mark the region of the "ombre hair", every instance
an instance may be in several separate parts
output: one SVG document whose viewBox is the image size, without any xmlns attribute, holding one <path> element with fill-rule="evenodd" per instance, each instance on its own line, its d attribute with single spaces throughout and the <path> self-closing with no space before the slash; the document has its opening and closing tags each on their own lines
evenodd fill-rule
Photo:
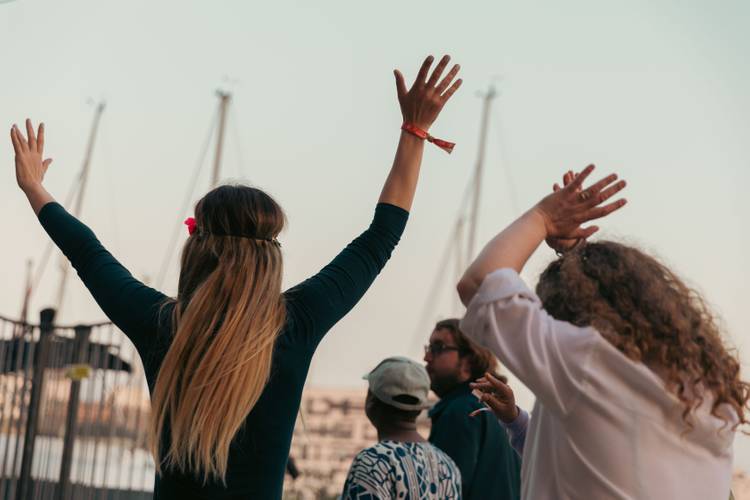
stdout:
<svg viewBox="0 0 750 500">
<path fill-rule="evenodd" d="M 281 208 L 269 195 L 253 187 L 224 185 L 209 192 L 195 206 L 196 231 L 189 237 L 182 250 L 179 283 L 172 316 L 173 338 L 158 373 L 152 397 L 152 446 L 157 472 L 172 468 L 210 480 L 225 481 L 230 444 L 259 399 L 269 378 L 275 341 L 285 322 L 285 306 L 282 293 L 282 255 L 276 237 L 284 227 L 285 217 Z"/>
</svg>

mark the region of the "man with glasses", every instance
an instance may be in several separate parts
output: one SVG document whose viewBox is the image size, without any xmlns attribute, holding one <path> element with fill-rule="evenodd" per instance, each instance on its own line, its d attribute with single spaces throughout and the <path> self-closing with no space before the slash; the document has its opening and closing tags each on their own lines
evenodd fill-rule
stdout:
<svg viewBox="0 0 750 500">
<path fill-rule="evenodd" d="M 469 414 L 485 406 L 473 394 L 469 384 L 489 372 L 497 373 L 497 361 L 489 351 L 473 343 L 459 330 L 459 319 L 447 319 L 437 323 L 426 346 L 424 359 L 432 390 L 441 400 L 428 412 L 433 424 L 429 440 L 454 460 L 461 472 L 463 500 L 479 499 L 516 500 L 520 499 L 520 458 L 510 446 L 507 435 L 492 412 L 482 411 L 473 416 Z"/>
</svg>

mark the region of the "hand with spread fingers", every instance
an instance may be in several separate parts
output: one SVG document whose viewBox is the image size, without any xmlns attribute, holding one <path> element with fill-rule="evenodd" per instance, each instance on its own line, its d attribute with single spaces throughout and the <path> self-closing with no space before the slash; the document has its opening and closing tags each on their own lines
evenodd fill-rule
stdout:
<svg viewBox="0 0 750 500">
<path fill-rule="evenodd" d="M 559 255 L 571 250 L 586 240 L 583 239 L 575 238 L 570 239 L 564 238 L 547 237 L 546 241 L 547 245 Z M 570 170 L 563 175 L 563 188 L 569 185 L 578 175 L 578 174 Z M 561 188 L 559 184 L 555 183 L 553 186 L 553 192 L 558 192 Z M 577 192 L 581 191 L 580 186 Z"/>
<path fill-rule="evenodd" d="M 18 128 L 15 124 L 11 129 L 11 139 L 15 154 L 16 179 L 19 186 L 22 190 L 26 191 L 41 185 L 45 174 L 52 160 L 50 159 L 43 159 L 44 145 L 44 123 L 40 124 L 36 133 L 30 119 L 26 119 L 27 138 Z"/>
<path fill-rule="evenodd" d="M 403 74 L 398 70 L 394 71 L 396 82 L 397 94 L 400 105 L 404 123 L 409 123 L 427 131 L 436 119 L 446 103 L 461 85 L 462 79 L 454 80 L 460 69 L 459 65 L 455 64 L 444 78 L 440 79 L 450 60 L 450 56 L 444 55 L 428 78 L 428 74 L 434 58 L 430 55 L 425 59 L 410 89 L 407 90 Z"/>
<path fill-rule="evenodd" d="M 612 202 L 606 202 L 626 186 L 625 180 L 618 180 L 617 174 L 612 174 L 584 189 L 583 184 L 596 167 L 590 165 L 578 173 L 567 176 L 568 183 L 545 197 L 503 230 L 488 243 L 468 268 L 457 285 L 457 290 L 462 303 L 467 306 L 488 274 L 498 269 L 509 268 L 520 273 L 527 261 L 542 241 L 569 240 L 585 240 L 598 230 L 598 226 L 581 227 L 586 222 L 607 216 L 625 205 L 627 200 L 622 199 Z"/>
<path fill-rule="evenodd" d="M 544 238 L 585 239 L 591 236 L 599 229 L 597 226 L 581 227 L 583 223 L 604 217 L 625 205 L 626 201 L 622 199 L 603 205 L 609 199 L 623 189 L 626 185 L 625 180 L 619 180 L 616 174 L 609 175 L 583 190 L 583 184 L 593 171 L 595 165 L 589 165 L 577 175 L 564 187 L 547 196 L 536 205 L 533 210 L 543 218 L 546 233 Z"/>
<path fill-rule="evenodd" d="M 485 376 L 470 384 L 471 388 L 481 392 L 481 400 L 490 408 L 497 418 L 506 423 L 512 423 L 518 416 L 519 410 L 516 405 L 513 391 L 507 383 L 507 380 L 503 380 L 488 372 Z"/>
<path fill-rule="evenodd" d="M 43 205 L 53 200 L 52 196 L 42 186 L 43 179 L 52 161 L 51 159 L 44 159 L 44 150 L 45 130 L 44 123 L 40 124 L 36 133 L 30 119 L 26 119 L 26 138 L 15 123 L 11 129 L 10 134 L 15 154 L 15 166 L 17 183 L 26 195 L 35 212 L 38 213 Z"/>
</svg>

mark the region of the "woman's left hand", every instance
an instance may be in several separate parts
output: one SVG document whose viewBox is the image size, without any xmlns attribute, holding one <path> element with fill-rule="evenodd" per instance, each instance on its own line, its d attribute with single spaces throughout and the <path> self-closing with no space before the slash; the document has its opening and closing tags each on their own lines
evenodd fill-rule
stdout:
<svg viewBox="0 0 750 500">
<path fill-rule="evenodd" d="M 454 80 L 460 69 L 459 65 L 455 64 L 445 77 L 440 81 L 440 77 L 450 61 L 450 56 L 444 55 L 428 79 L 429 70 L 434 58 L 430 55 L 425 59 L 411 88 L 407 89 L 403 74 L 398 70 L 394 70 L 398 98 L 404 123 L 413 124 L 427 132 L 450 98 L 461 85 L 462 79 Z"/>
<path fill-rule="evenodd" d="M 569 239 L 548 237 L 546 240 L 546 244 L 557 253 L 561 254 L 571 250 L 584 240 L 580 239 Z M 562 187 L 556 183 L 553 186 L 553 192 L 556 192 L 563 188 L 572 182 L 578 174 L 570 170 L 563 175 L 563 183 Z M 579 186 L 578 193 L 581 190 Z"/>
<path fill-rule="evenodd" d="M 543 199 L 532 209 L 544 219 L 545 238 L 572 239 L 585 239 L 594 234 L 599 228 L 595 226 L 584 228 L 580 227 L 583 223 L 606 216 L 625 205 L 627 201 L 623 198 L 605 205 L 601 205 L 624 188 L 627 183 L 623 180 L 618 181 L 617 174 L 612 174 L 583 190 L 583 183 L 594 170 L 594 165 L 589 165 L 581 172 L 565 187 L 556 191 Z"/>
<path fill-rule="evenodd" d="M 30 119 L 26 119 L 27 138 L 26 139 L 16 125 L 13 125 L 11 132 L 11 138 L 15 154 L 15 165 L 17 182 L 20 188 L 27 194 L 42 185 L 43 178 L 48 168 L 52 161 L 51 159 L 43 159 L 44 141 L 44 123 L 40 124 L 36 135 Z"/>
</svg>

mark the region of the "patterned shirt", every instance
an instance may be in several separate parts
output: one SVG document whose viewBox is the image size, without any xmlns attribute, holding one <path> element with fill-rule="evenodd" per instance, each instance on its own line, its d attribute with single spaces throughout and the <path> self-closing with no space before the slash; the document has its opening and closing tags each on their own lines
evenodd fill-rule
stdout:
<svg viewBox="0 0 750 500">
<path fill-rule="evenodd" d="M 379 499 L 416 500 L 450 499 L 461 500 L 461 477 L 458 467 L 446 454 L 428 442 L 408 442 L 382 441 L 360 452 L 354 459 L 345 484 L 341 500 L 374 500 Z"/>
</svg>

